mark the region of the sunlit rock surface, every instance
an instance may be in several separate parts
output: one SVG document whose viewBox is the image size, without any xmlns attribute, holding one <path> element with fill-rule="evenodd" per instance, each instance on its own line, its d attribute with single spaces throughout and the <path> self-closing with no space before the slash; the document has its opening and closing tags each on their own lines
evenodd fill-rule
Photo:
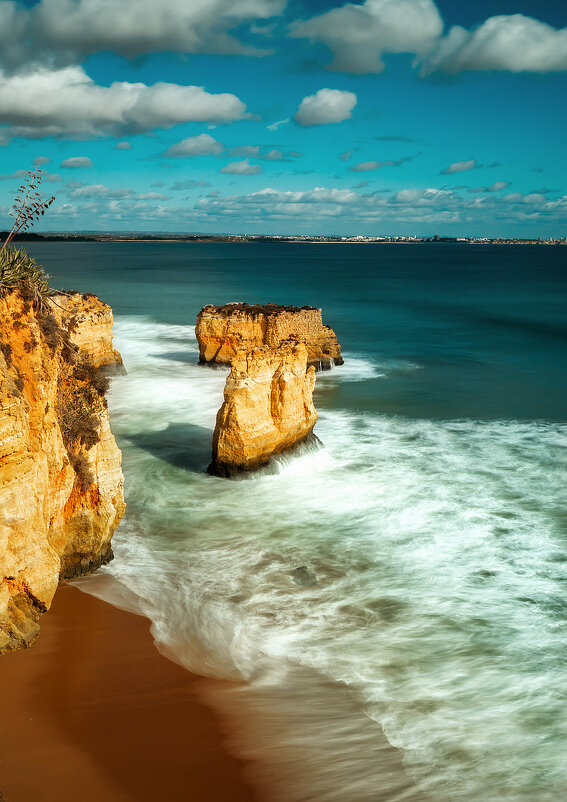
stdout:
<svg viewBox="0 0 567 802">
<path fill-rule="evenodd" d="M 322 310 L 311 307 L 290 307 L 273 304 L 251 305 L 244 303 L 228 303 L 221 306 L 207 305 L 198 314 L 196 332 L 202 363 L 213 363 L 230 364 L 236 353 L 241 350 L 248 351 L 260 346 L 276 348 L 291 337 L 306 344 L 307 362 L 317 370 L 330 368 L 332 363 L 339 365 L 343 364 L 339 343 L 333 330 L 322 322 Z"/>
<path fill-rule="evenodd" d="M 208 472 L 221 476 L 231 476 L 241 472 L 254 470 L 268 462 L 269 458 L 306 439 L 311 433 L 317 419 L 312 397 L 315 380 L 315 369 L 307 366 L 307 346 L 302 342 L 288 341 L 276 348 L 264 346 L 247 351 L 238 351 L 232 358 L 232 368 L 226 382 L 223 405 L 218 412 L 213 440 L 213 459 Z"/>
<path fill-rule="evenodd" d="M 110 308 L 94 296 L 56 295 L 43 311 L 37 310 L 16 290 L 0 299 L 0 652 L 29 645 L 39 633 L 39 618 L 49 607 L 60 579 L 90 572 L 112 557 L 110 540 L 124 512 L 121 455 L 111 432 L 104 395 L 108 381 L 100 366 L 122 363 L 112 345 Z"/>
</svg>

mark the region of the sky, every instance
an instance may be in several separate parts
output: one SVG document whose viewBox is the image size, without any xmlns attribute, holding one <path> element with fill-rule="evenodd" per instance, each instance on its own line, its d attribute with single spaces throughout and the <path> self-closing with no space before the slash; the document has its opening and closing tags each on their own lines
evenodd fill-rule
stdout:
<svg viewBox="0 0 567 802">
<path fill-rule="evenodd" d="M 35 165 L 43 171 L 42 195 L 57 198 L 36 231 L 147 231 L 188 233 L 555 237 L 567 237 L 567 3 L 563 0 L 370 0 L 349 3 L 327 0 L 0 0 L 0 228 L 10 228 L 9 212 L 21 177 Z"/>
</svg>

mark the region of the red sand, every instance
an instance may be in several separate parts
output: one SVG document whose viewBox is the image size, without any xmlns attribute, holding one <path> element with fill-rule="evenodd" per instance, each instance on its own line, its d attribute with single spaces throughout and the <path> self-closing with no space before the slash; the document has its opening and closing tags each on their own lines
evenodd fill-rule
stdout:
<svg viewBox="0 0 567 802">
<path fill-rule="evenodd" d="M 41 635 L 31 649 L 0 656 L 0 801 L 5 802 L 166 802 L 257 802 L 257 797 L 242 776 L 247 766 L 228 753 L 215 714 L 200 702 L 195 691 L 200 679 L 160 655 L 152 643 L 147 619 L 123 611 L 65 584 L 58 589 L 52 609 L 41 620 Z"/>
</svg>

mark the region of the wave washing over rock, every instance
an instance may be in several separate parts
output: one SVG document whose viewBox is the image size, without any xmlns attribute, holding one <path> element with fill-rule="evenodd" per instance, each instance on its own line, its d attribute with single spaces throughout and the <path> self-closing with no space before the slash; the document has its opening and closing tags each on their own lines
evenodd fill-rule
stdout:
<svg viewBox="0 0 567 802">
<path fill-rule="evenodd" d="M 17 290 L 0 298 L 0 547 L 0 652 L 30 645 L 39 632 L 39 616 L 49 608 L 59 580 L 89 573 L 112 558 L 110 540 L 124 512 L 121 454 L 110 430 L 105 394 L 109 383 L 104 369 L 122 367 L 121 357 L 112 347 L 112 311 L 94 295 L 64 294 L 53 296 L 43 310 L 34 306 Z"/>
</svg>

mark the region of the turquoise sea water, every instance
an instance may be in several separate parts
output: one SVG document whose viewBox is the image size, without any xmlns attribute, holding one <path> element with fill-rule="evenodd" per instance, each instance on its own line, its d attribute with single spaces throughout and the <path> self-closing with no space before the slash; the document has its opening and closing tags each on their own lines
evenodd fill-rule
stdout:
<svg viewBox="0 0 567 802">
<path fill-rule="evenodd" d="M 154 636 L 169 654 L 195 672 L 238 681 L 231 694 L 212 694 L 232 725 L 234 748 L 254 758 L 255 778 L 271 798 L 285 800 L 434 800 L 438 802 L 554 802 L 567 794 L 567 513 L 564 502 L 567 473 L 567 247 L 125 243 L 52 244 L 29 247 L 62 287 L 95 292 L 115 309 L 116 340 L 129 374 L 113 380 L 110 401 L 113 428 L 123 452 L 128 512 L 114 539 L 116 560 L 103 570 L 106 598 L 136 606 L 152 619 Z M 345 364 L 316 378 L 317 433 L 325 447 L 277 459 L 270 468 L 240 482 L 206 476 L 211 437 L 227 372 L 199 367 L 193 323 L 201 305 L 230 301 L 320 305 L 343 346 Z"/>
</svg>

